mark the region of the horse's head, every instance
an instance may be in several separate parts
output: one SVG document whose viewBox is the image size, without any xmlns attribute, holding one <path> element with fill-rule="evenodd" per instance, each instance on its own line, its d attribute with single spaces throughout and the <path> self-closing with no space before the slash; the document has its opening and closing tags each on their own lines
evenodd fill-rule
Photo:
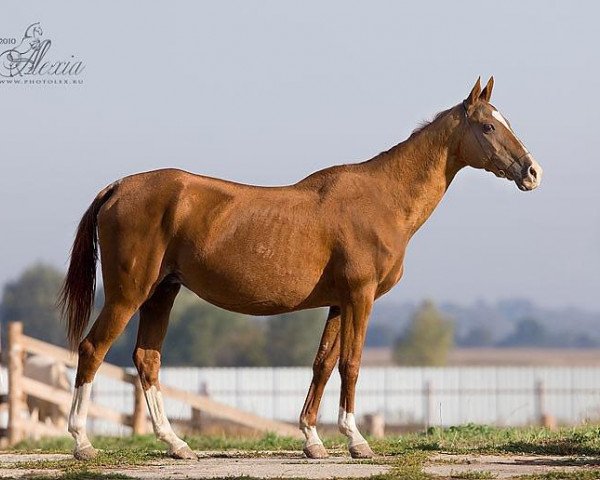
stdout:
<svg viewBox="0 0 600 480">
<path fill-rule="evenodd" d="M 461 160 L 472 167 L 484 169 L 493 173 L 499 177 L 507 178 L 515 183 L 523 191 L 532 190 L 541 184 L 542 169 L 514 132 L 505 117 L 489 102 L 493 87 L 494 81 L 492 76 L 482 91 L 479 78 L 462 105 L 465 126 L 461 142 Z"/>
</svg>

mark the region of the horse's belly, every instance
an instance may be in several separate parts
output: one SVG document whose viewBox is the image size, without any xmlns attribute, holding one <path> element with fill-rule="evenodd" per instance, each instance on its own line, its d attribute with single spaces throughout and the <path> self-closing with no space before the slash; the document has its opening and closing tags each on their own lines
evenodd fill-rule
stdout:
<svg viewBox="0 0 600 480">
<path fill-rule="evenodd" d="M 311 197 L 301 192 L 283 191 L 245 190 L 213 204 L 209 209 L 205 200 L 202 209 L 197 208 L 180 231 L 180 248 L 177 261 L 183 282 L 203 298 L 224 308 L 254 314 L 269 314 L 309 307 L 326 300 L 330 294 L 323 286 L 323 279 L 331 254 L 330 229 L 322 222 Z M 199 215 L 198 211 L 205 211 L 204 215 Z"/>
<path fill-rule="evenodd" d="M 318 277 L 316 280 L 291 276 L 283 278 L 274 275 L 270 278 L 258 275 L 241 275 L 220 271 L 206 271 L 207 281 L 199 280 L 193 281 L 189 287 L 202 298 L 222 308 L 242 313 L 257 315 L 269 315 L 292 311 L 302 308 L 307 308 L 319 306 L 326 304 L 328 296 L 325 292 L 315 292 L 315 288 L 318 282 Z M 268 271 L 263 272 L 268 275 Z"/>
<path fill-rule="evenodd" d="M 238 238 L 231 238 L 223 241 L 213 248 L 205 248 L 195 265 L 187 265 L 183 268 L 184 274 L 184 283 L 202 298 L 223 308 L 250 314 L 271 314 L 318 306 L 327 304 L 332 295 L 328 288 L 326 267 L 329 259 L 329 253 L 322 243 L 303 238 L 305 234 L 290 233 L 278 239 L 261 235 Z"/>
</svg>

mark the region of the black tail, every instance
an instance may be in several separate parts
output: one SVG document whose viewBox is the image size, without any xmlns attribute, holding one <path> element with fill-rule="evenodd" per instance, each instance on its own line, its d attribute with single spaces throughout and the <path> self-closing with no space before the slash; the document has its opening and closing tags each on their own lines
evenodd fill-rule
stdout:
<svg viewBox="0 0 600 480">
<path fill-rule="evenodd" d="M 102 205 L 109 199 L 115 188 L 114 183 L 100 192 L 84 214 L 79 224 L 71 253 L 69 268 L 59 297 L 58 304 L 66 321 L 68 342 L 72 350 L 76 349 L 88 324 L 94 299 L 96 283 L 96 265 L 98 254 L 97 216 Z"/>
</svg>

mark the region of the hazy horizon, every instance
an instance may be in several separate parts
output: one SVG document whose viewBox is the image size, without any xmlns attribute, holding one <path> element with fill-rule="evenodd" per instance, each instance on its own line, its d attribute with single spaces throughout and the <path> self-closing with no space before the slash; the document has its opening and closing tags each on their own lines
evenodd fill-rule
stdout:
<svg viewBox="0 0 600 480">
<path fill-rule="evenodd" d="M 0 213 L 3 223 L 0 247 L 0 287 L 38 260 L 64 268 L 77 223 L 97 192 L 112 181 L 132 173 L 169 166 L 246 183 L 273 185 L 293 183 L 314 171 L 335 164 L 363 161 L 406 139 L 419 122 L 463 100 L 480 74 L 484 83 L 492 73 L 496 81 L 492 99 L 545 170 L 540 189 L 526 193 L 484 171 L 461 170 L 438 209 L 408 245 L 404 278 L 382 301 L 419 301 L 425 298 L 469 304 L 481 299 L 490 302 L 515 297 L 528 299 L 543 307 L 575 306 L 589 311 L 600 311 L 600 190 L 595 179 L 600 175 L 598 123 L 600 115 L 597 19 L 600 12 L 598 3 L 505 2 L 500 4 L 425 2 L 414 4 L 379 2 L 366 4 L 339 2 L 294 4 L 270 1 L 252 4 L 242 2 L 118 3 L 89 4 L 36 2 L 4 4 L 0 36 L 21 39 L 27 26 L 38 21 L 52 44 L 51 57 L 81 58 L 85 63 L 84 85 L 0 85 L 0 136 L 1 142 Z"/>
</svg>

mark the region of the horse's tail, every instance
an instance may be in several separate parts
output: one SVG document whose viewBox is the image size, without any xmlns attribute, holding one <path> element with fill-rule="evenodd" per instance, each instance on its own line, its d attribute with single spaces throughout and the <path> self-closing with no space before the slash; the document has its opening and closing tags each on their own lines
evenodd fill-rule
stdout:
<svg viewBox="0 0 600 480">
<path fill-rule="evenodd" d="M 69 268 L 58 300 L 58 305 L 66 322 L 68 343 L 72 351 L 76 349 L 88 324 L 94 299 L 96 283 L 96 265 L 98 253 L 97 217 L 101 207 L 111 196 L 117 184 L 111 184 L 99 193 L 84 214 L 79 224 L 71 252 Z"/>
</svg>

